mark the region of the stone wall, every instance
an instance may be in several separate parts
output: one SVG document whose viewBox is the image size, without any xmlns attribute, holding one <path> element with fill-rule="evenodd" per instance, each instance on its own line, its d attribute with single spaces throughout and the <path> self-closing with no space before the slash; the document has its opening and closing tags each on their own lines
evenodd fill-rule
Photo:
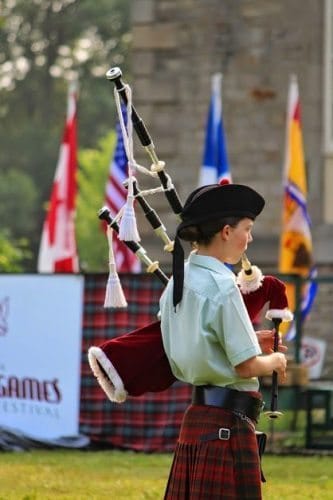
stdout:
<svg viewBox="0 0 333 500">
<path fill-rule="evenodd" d="M 332 252 L 328 252 L 327 241 L 332 249 L 333 226 L 322 227 L 322 203 L 321 190 L 323 165 L 322 150 L 322 99 L 323 3 L 312 0 L 297 0 L 279 2 L 267 0 L 236 1 L 232 0 L 136 0 L 132 6 L 132 22 L 131 81 L 136 105 L 152 135 L 159 157 L 165 161 L 182 199 L 196 186 L 202 157 L 206 118 L 210 94 L 211 76 L 214 72 L 223 72 L 223 113 L 230 163 L 234 182 L 250 183 L 267 198 L 267 208 L 256 224 L 257 243 L 253 245 L 255 255 L 261 260 L 272 263 L 277 261 L 277 240 L 280 230 L 280 222 L 282 191 L 281 181 L 285 142 L 285 114 L 290 73 L 298 75 L 302 107 L 303 130 L 309 189 L 309 208 L 314 224 L 314 232 L 317 239 L 317 261 L 332 262 Z M 165 215 L 171 233 L 175 224 L 169 210 L 160 197 L 156 197 L 156 203 Z M 148 161 L 138 146 L 137 159 Z"/>
<path fill-rule="evenodd" d="M 132 5 L 132 27 L 131 76 L 129 81 L 133 90 L 133 99 L 153 138 L 159 158 L 164 161 L 182 200 L 197 185 L 202 156 L 212 73 L 223 72 L 223 117 L 232 176 L 234 182 L 248 183 L 261 192 L 267 200 L 267 206 L 256 222 L 253 243 L 249 252 L 250 259 L 270 272 L 276 272 L 277 268 L 282 199 L 282 173 L 284 157 L 287 95 L 290 75 L 294 72 L 298 76 L 302 110 L 302 124 L 308 179 L 308 206 L 313 222 L 314 253 L 320 272 L 333 276 L 333 227 L 323 223 L 322 185 L 324 181 L 322 149 L 323 41 L 323 2 L 312 0 L 241 0 L 136 0 Z M 320 299 L 306 328 L 330 340 L 330 360 L 333 356 L 331 337 L 333 283 L 320 286 Z M 146 223 L 141 220 L 140 225 L 143 242 L 152 258 L 158 258 L 166 269 L 170 269 L 171 257 L 166 254 Z M 162 195 L 158 195 L 150 201 L 160 214 L 171 235 L 177 223 Z M 149 159 L 136 142 L 136 159 L 149 166 Z M 146 180 L 140 178 L 140 183 L 146 184 Z"/>
</svg>

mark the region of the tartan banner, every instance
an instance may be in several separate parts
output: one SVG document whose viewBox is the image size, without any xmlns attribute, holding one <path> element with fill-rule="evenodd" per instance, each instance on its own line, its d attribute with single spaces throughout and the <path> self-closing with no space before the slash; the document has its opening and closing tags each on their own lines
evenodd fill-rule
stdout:
<svg viewBox="0 0 333 500">
<path fill-rule="evenodd" d="M 191 395 L 191 387 L 178 381 L 168 389 L 159 393 L 149 393 L 139 397 L 130 397 L 123 403 L 119 404 L 109 401 L 94 376 L 88 364 L 87 352 L 90 346 L 98 346 L 107 340 L 129 332 L 156 320 L 156 316 L 159 308 L 159 300 L 164 285 L 147 274 L 122 274 L 121 279 L 123 288 L 129 304 L 126 309 L 107 309 L 103 308 L 107 275 L 91 274 L 85 276 L 84 308 L 81 373 L 80 417 L 80 432 L 90 438 L 93 444 L 147 452 L 165 452 L 174 450 L 184 412 L 190 401 Z"/>
</svg>

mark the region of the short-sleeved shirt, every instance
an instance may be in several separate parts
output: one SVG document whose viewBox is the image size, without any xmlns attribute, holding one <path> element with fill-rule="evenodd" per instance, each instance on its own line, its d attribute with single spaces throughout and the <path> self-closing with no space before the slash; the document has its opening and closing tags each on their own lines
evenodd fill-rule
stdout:
<svg viewBox="0 0 333 500">
<path fill-rule="evenodd" d="M 194 385 L 214 385 L 227 387 L 245 391 L 257 391 L 259 386 L 257 377 L 246 379 L 238 376 L 234 366 L 262 353 L 259 344 L 233 273 L 230 269 L 217 259 L 213 257 L 199 255 L 192 253 L 185 267 L 183 296 L 175 311 L 173 304 L 173 279 L 169 282 L 160 300 L 161 326 L 163 345 L 173 373 L 178 379 Z"/>
</svg>

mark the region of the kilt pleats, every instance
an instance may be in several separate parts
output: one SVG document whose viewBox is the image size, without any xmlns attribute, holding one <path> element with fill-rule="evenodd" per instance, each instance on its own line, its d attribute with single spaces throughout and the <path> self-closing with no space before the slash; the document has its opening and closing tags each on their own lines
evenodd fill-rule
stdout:
<svg viewBox="0 0 333 500">
<path fill-rule="evenodd" d="M 165 493 L 165 500 L 213 500 L 217 499 L 254 500 L 261 500 L 261 493 L 260 461 L 254 427 L 229 411 L 211 406 L 196 406 L 192 405 L 187 410 L 184 416 Z M 216 434 L 217 438 L 219 428 L 225 428 L 230 429 L 230 440 L 219 439 L 204 441 L 200 440 L 201 436 Z"/>
</svg>

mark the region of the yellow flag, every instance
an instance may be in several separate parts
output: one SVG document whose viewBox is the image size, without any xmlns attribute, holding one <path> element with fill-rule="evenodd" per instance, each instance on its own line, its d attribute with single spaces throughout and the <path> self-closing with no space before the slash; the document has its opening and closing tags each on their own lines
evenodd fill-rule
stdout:
<svg viewBox="0 0 333 500">
<path fill-rule="evenodd" d="M 280 239 L 279 272 L 289 274 L 294 274 L 304 277 L 309 276 L 313 267 L 312 244 L 309 215 L 307 209 L 307 184 L 301 123 L 300 103 L 297 79 L 293 74 L 290 81 L 287 111 L 287 130 L 285 160 L 283 184 L 284 188 L 281 238 Z M 294 313 L 295 309 L 295 290 L 292 284 L 286 282 L 289 307 Z M 304 287 L 302 294 L 304 299 L 308 287 Z"/>
</svg>

